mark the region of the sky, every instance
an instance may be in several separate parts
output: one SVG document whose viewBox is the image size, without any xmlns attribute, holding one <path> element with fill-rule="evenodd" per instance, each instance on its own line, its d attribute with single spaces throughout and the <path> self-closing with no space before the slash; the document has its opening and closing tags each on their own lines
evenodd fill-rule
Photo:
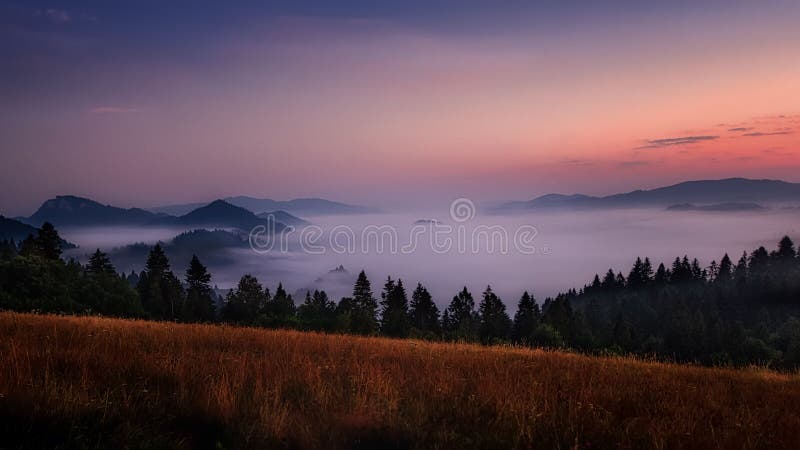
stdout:
<svg viewBox="0 0 800 450">
<path fill-rule="evenodd" d="M 0 1 L 0 215 L 30 215 L 45 199 L 62 194 L 80 195 L 116 205 L 145 207 L 239 195 L 275 198 L 318 197 L 390 208 L 439 205 L 459 196 L 481 201 L 521 200 L 552 192 L 605 194 L 690 180 L 739 176 L 800 181 L 800 1 L 607 1 L 439 1 L 374 2 L 340 1 L 244 2 L 192 1 Z"/>
</svg>

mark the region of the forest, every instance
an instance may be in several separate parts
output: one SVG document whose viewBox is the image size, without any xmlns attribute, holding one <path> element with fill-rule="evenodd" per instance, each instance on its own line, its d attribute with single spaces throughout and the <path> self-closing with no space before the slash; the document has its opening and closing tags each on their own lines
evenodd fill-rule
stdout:
<svg viewBox="0 0 800 450">
<path fill-rule="evenodd" d="M 756 365 L 788 370 L 800 368 L 800 256 L 787 235 L 772 252 L 760 247 L 734 261 L 726 254 L 706 267 L 688 256 L 676 257 L 671 264 L 654 266 L 648 257 L 636 259 L 627 275 L 609 270 L 585 285 L 540 301 L 527 291 L 520 294 L 513 317 L 489 285 L 477 298 L 465 287 L 455 294 L 443 312 L 423 284 L 409 285 L 390 276 L 375 288 L 362 269 L 348 298 L 330 299 L 325 291 L 306 292 L 304 299 L 294 299 L 280 283 L 273 291 L 247 273 L 223 298 L 215 294 L 211 273 L 195 255 L 182 274 L 176 273 L 160 244 L 152 247 L 141 273 L 119 274 L 109 257 L 98 248 L 85 264 L 62 258 L 62 241 L 55 227 L 46 222 L 38 231 L 21 242 L 0 241 L 0 310 L 118 317 L 190 323 L 218 323 L 257 327 L 460 342 L 554 348 L 599 355 L 634 355 L 653 359 L 716 366 Z"/>
</svg>

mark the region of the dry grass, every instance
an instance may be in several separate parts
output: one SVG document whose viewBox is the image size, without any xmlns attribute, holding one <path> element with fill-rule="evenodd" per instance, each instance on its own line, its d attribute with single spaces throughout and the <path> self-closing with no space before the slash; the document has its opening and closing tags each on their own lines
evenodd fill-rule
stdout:
<svg viewBox="0 0 800 450">
<path fill-rule="evenodd" d="M 553 352 L 314 334 L 226 327 L 1 313 L 0 328 L 0 447 L 34 447 L 107 448 L 111 447 L 206 448 L 218 447 L 379 448 L 800 448 L 800 377 L 764 371 L 713 369 L 654 363 L 618 358 L 596 358 Z"/>
</svg>

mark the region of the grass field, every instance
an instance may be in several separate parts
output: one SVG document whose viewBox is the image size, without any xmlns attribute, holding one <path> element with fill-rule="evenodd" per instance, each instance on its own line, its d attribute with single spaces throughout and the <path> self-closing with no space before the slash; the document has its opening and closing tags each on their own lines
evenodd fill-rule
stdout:
<svg viewBox="0 0 800 450">
<path fill-rule="evenodd" d="M 757 370 L 713 369 L 655 363 L 619 358 L 596 358 L 556 352 L 409 341 L 213 326 L 0 313 L 0 448 L 66 447 L 71 448 L 518 448 L 800 448 L 800 376 Z"/>
</svg>

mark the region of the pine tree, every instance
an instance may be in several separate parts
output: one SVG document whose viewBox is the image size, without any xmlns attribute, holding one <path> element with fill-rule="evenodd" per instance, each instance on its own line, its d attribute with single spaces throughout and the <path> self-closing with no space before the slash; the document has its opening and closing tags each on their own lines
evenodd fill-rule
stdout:
<svg viewBox="0 0 800 450">
<path fill-rule="evenodd" d="M 479 306 L 480 328 L 480 336 L 483 343 L 489 344 L 498 341 L 506 340 L 510 337 L 511 327 L 511 321 L 506 311 L 506 307 L 503 303 L 492 290 L 488 285 L 483 294 L 483 298 Z"/>
<path fill-rule="evenodd" d="M 654 273 L 652 265 L 649 257 L 646 257 L 642 266 L 642 281 L 644 286 L 650 285 L 653 280 Z"/>
<path fill-rule="evenodd" d="M 628 279 L 628 287 L 632 289 L 636 289 L 644 286 L 643 263 L 640 257 L 637 258 L 629 274 Z"/>
<path fill-rule="evenodd" d="M 445 311 L 443 322 L 444 330 L 453 340 L 474 341 L 478 339 L 478 316 L 474 304 L 474 299 L 465 286 L 452 300 L 450 304 Z"/>
<path fill-rule="evenodd" d="M 747 263 L 747 254 L 745 251 L 740 258 L 734 270 L 734 274 L 733 275 L 736 282 L 740 287 L 746 283 L 747 279 L 747 270 L 748 272 Z"/>
<path fill-rule="evenodd" d="M 519 301 L 517 311 L 514 317 L 512 336 L 515 342 L 526 344 L 531 344 L 534 331 L 538 326 L 541 320 L 541 311 L 534 297 L 525 291 Z M 599 282 L 597 275 L 594 278 Z"/>
<path fill-rule="evenodd" d="M 788 236 L 784 236 L 780 241 L 778 246 L 777 255 L 780 260 L 789 261 L 793 260 L 797 256 L 795 248 L 792 240 Z"/>
<path fill-rule="evenodd" d="M 418 285 L 412 294 L 409 313 L 411 318 L 411 323 L 414 328 L 420 331 L 428 333 L 435 333 L 439 331 L 439 311 L 437 305 L 434 303 L 430 294 L 419 282 Z"/>
<path fill-rule="evenodd" d="M 224 305 L 222 309 L 222 318 L 228 322 L 249 324 L 254 322 L 257 318 L 258 312 L 264 308 L 267 301 L 267 294 L 263 287 L 256 278 L 246 273 L 240 280 L 236 288 L 230 291 L 226 297 Z"/>
<path fill-rule="evenodd" d="M 183 297 L 183 290 L 177 278 L 170 270 L 169 261 L 160 244 L 156 244 L 149 254 L 144 270 L 141 274 L 137 287 L 142 304 L 146 312 L 154 318 L 175 320 L 182 309 Z"/>
<path fill-rule="evenodd" d="M 732 273 L 732 262 L 727 253 L 726 253 L 720 261 L 717 275 L 716 280 L 717 282 L 724 283 L 730 281 Z"/>
<path fill-rule="evenodd" d="M 211 284 L 211 276 L 206 267 L 201 263 L 196 255 L 193 255 L 185 274 L 185 279 L 187 287 L 185 319 L 191 321 L 211 322 L 215 320 L 216 306 L 214 300 L 214 294 Z"/>
<path fill-rule="evenodd" d="M 287 293 L 281 283 L 279 283 L 274 296 L 266 301 L 263 311 L 269 320 L 276 325 L 284 325 L 289 322 L 294 317 L 296 308 L 292 296 Z"/>
<path fill-rule="evenodd" d="M 376 313 L 378 304 L 372 292 L 370 283 L 365 273 L 362 269 L 353 288 L 352 302 L 353 306 L 350 316 L 350 323 L 351 331 L 358 334 L 373 334 L 377 331 L 378 325 L 376 318 Z"/>
<path fill-rule="evenodd" d="M 382 310 L 380 327 L 381 331 L 384 335 L 395 337 L 407 337 L 410 329 L 410 321 L 407 296 L 401 279 L 394 283 L 389 276 L 386 283 L 382 295 Z"/>
<path fill-rule="evenodd" d="M 116 270 L 107 255 L 99 249 L 97 249 L 90 258 L 86 270 L 87 272 L 94 275 L 116 275 Z"/>
<path fill-rule="evenodd" d="M 668 283 L 669 279 L 669 274 L 665 267 L 663 263 L 660 263 L 656 271 L 654 278 L 654 283 L 658 286 L 662 286 Z"/>
<path fill-rule="evenodd" d="M 61 239 L 58 233 L 52 224 L 46 221 L 38 231 L 37 243 L 41 256 L 47 259 L 54 260 L 59 260 L 62 252 L 61 245 Z"/>
<path fill-rule="evenodd" d="M 306 329 L 333 331 L 336 311 L 336 304 L 332 301 L 330 301 L 325 291 L 315 290 L 313 295 L 307 291 L 304 303 L 298 307 L 298 317 L 302 324 Z"/>
<path fill-rule="evenodd" d="M 608 271 L 604 277 L 602 283 L 603 290 L 608 292 L 616 290 L 616 275 L 610 267 Z"/>
</svg>

